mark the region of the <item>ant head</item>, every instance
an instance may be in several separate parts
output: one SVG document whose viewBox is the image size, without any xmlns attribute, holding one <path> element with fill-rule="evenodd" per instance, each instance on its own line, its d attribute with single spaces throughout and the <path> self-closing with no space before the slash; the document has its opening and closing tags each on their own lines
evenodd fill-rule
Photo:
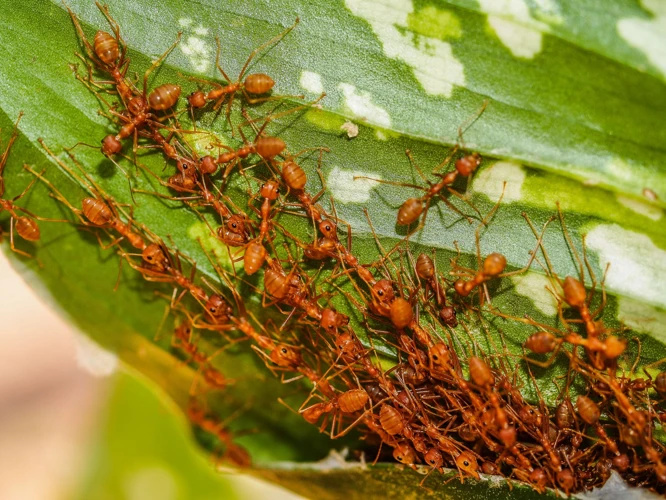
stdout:
<svg viewBox="0 0 666 500">
<path fill-rule="evenodd" d="M 329 220 L 324 220 L 319 223 L 319 229 L 322 234 L 327 238 L 334 240 L 337 238 L 337 225 L 333 221 Z"/>
<path fill-rule="evenodd" d="M 435 448 L 431 448 L 425 455 L 425 460 L 430 466 L 434 468 L 438 468 L 442 467 L 443 463 L 443 458 L 441 452 Z"/>
<path fill-rule="evenodd" d="M 183 338 L 189 338 L 190 335 L 192 331 L 191 327 L 188 321 L 185 321 L 176 328 L 176 337 Z"/>
<path fill-rule="evenodd" d="M 188 102 L 192 108 L 203 108 L 206 104 L 206 97 L 203 91 L 196 91 L 188 96 Z"/>
<path fill-rule="evenodd" d="M 345 333 L 337 336 L 335 340 L 335 345 L 338 355 L 343 358 L 350 360 L 358 360 L 361 356 L 361 350 L 360 345 L 355 337 L 349 333 Z"/>
<path fill-rule="evenodd" d="M 400 444 L 394 449 L 393 456 L 398 462 L 408 465 L 413 465 L 416 461 L 416 455 L 413 449 L 409 445 L 405 444 Z"/>
<path fill-rule="evenodd" d="M 261 198 L 265 198 L 271 200 L 276 200 L 279 195 L 279 187 L 277 182 L 270 180 L 261 186 L 260 191 Z"/>
<path fill-rule="evenodd" d="M 145 98 L 142 96 L 135 96 L 128 102 L 127 107 L 129 112 L 134 115 L 137 115 L 144 112 L 148 105 Z"/>
<path fill-rule="evenodd" d="M 459 159 L 455 163 L 455 167 L 457 171 L 461 176 L 466 177 L 472 174 L 481 163 L 481 156 L 475 152 Z"/>
<path fill-rule="evenodd" d="M 395 295 L 393 288 L 393 281 L 386 279 L 382 279 L 377 282 L 372 288 L 372 294 L 381 302 L 393 302 Z"/>
<path fill-rule="evenodd" d="M 102 141 L 102 153 L 106 156 L 111 156 L 120 153 L 122 149 L 122 143 L 112 134 L 108 134 Z"/>
<path fill-rule="evenodd" d="M 179 159 L 176 164 L 177 168 L 184 176 L 193 177 L 195 174 L 196 170 L 193 163 L 189 160 Z"/>
<path fill-rule="evenodd" d="M 229 314 L 232 312 L 231 308 L 227 302 L 224 298 L 217 294 L 212 294 L 209 298 L 205 305 L 205 309 L 214 317 L 224 316 Z"/>
<path fill-rule="evenodd" d="M 472 453 L 467 451 L 463 451 L 455 460 L 456 464 L 459 469 L 470 474 L 475 477 L 478 477 L 478 464 L 476 459 Z"/>
<path fill-rule="evenodd" d="M 142 252 L 142 257 L 145 262 L 161 270 L 165 269 L 166 263 L 166 257 L 161 247 L 157 243 L 152 243 L 145 248 Z"/>
<path fill-rule="evenodd" d="M 444 306 L 439 312 L 440 317 L 444 323 L 446 325 L 453 328 L 458 325 L 455 308 L 451 306 Z"/>
<path fill-rule="evenodd" d="M 318 403 L 308 408 L 304 409 L 301 414 L 306 421 L 311 424 L 315 424 L 319 419 L 326 409 L 325 403 Z"/>
<path fill-rule="evenodd" d="M 322 310 L 322 317 L 320 321 L 320 325 L 325 329 L 330 331 L 335 330 L 339 327 L 343 326 L 349 323 L 349 318 L 343 314 L 339 313 L 333 308 L 326 308 Z"/>
<path fill-rule="evenodd" d="M 446 364 L 447 365 L 450 359 L 450 352 L 448 346 L 442 342 L 436 344 L 431 347 L 428 352 L 431 364 L 431 365 L 439 368 L 443 368 Z"/>
<path fill-rule="evenodd" d="M 570 469 L 564 469 L 556 474 L 556 478 L 558 485 L 567 493 L 573 489 L 575 484 L 575 479 L 573 474 Z"/>
<path fill-rule="evenodd" d="M 270 354 L 270 359 L 278 366 L 286 368 L 296 368 L 303 362 L 299 351 L 294 347 L 284 344 L 278 344 Z"/>
<path fill-rule="evenodd" d="M 213 157 L 209 155 L 202 157 L 199 163 L 199 169 L 202 174 L 212 174 L 216 172 L 218 166 Z"/>
</svg>

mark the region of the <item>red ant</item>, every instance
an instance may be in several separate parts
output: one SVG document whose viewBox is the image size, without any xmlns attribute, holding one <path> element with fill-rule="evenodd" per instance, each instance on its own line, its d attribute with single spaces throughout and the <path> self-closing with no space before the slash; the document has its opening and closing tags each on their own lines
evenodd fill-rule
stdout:
<svg viewBox="0 0 666 500">
<path fill-rule="evenodd" d="M 121 99 L 127 104 L 135 93 L 135 87 L 125 79 L 130 60 L 127 56 L 127 46 L 120 34 L 119 26 L 109 13 L 108 7 L 96 2 L 97 6 L 111 26 L 113 34 L 99 30 L 95 35 L 92 47 L 88 40 L 74 12 L 65 4 L 87 55 L 97 68 L 109 74 L 112 78 L 115 86 Z M 89 65 L 80 54 L 77 54 L 89 68 L 89 80 L 92 84 L 92 70 Z"/>
<path fill-rule="evenodd" d="M 254 123 L 255 122 L 248 114 L 246 110 L 241 111 L 247 121 L 238 128 L 243 139 L 244 145 L 240 148 L 235 150 L 228 146 L 222 145 L 228 152 L 220 154 L 215 161 L 216 164 L 226 164 L 227 166 L 223 174 L 223 179 L 226 179 L 234 167 L 242 160 L 255 153 L 265 160 L 271 160 L 282 153 L 286 148 L 286 144 L 280 137 L 262 136 L 263 132 L 267 125 L 272 121 L 305 108 L 312 106 L 325 97 L 323 93 L 319 98 L 314 101 L 307 104 L 295 107 L 291 109 L 275 115 L 270 115 L 264 119 L 264 123 L 261 128 L 257 128 Z M 248 142 L 242 131 L 242 126 L 252 125 L 256 136 L 254 142 Z"/>
<path fill-rule="evenodd" d="M 69 156 L 83 175 L 85 180 L 77 174 L 48 148 L 42 139 L 39 139 L 40 144 L 57 164 L 90 192 L 95 196 L 82 199 L 82 209 L 80 210 L 74 207 L 55 186 L 41 175 L 29 170 L 43 182 L 49 186 L 55 198 L 66 205 L 79 219 L 83 225 L 113 229 L 122 236 L 108 245 L 101 245 L 106 248 L 116 245 L 124 238 L 136 249 L 143 250 L 148 246 L 142 235 L 132 230 L 132 218 L 128 218 L 129 222 L 123 222 L 120 217 L 120 205 L 101 189 L 85 172 L 73 155 L 68 151 Z"/>
<path fill-rule="evenodd" d="M 497 210 L 501 201 L 501 196 L 497 204 L 493 207 L 476 230 L 475 235 L 478 265 L 481 269 L 477 271 L 460 267 L 457 263 L 458 257 L 452 259 L 452 275 L 469 274 L 473 276 L 468 280 L 458 279 L 454 284 L 454 288 L 459 296 L 466 297 L 478 286 L 483 285 L 486 299 L 490 303 L 490 298 L 485 283 L 491 279 L 502 278 L 519 274 L 526 272 L 531 266 L 536 257 L 537 251 L 542 245 L 542 241 L 547 227 L 553 219 L 552 217 L 545 222 L 540 235 L 525 214 L 523 214 L 533 231 L 537 240 L 534 250 L 530 251 L 530 257 L 524 268 L 509 272 L 504 272 L 507 264 L 506 257 L 500 253 L 494 252 L 490 254 L 486 257 L 481 266 L 480 245 L 480 229 L 485 226 Z"/>
<path fill-rule="evenodd" d="M 273 162 L 280 174 L 283 180 L 289 189 L 297 198 L 300 204 L 305 210 L 308 216 L 317 224 L 321 223 L 326 214 L 318 204 L 317 206 L 317 201 L 326 191 L 325 181 L 321 172 L 321 167 L 322 155 L 324 151 L 329 151 L 328 148 L 315 148 L 320 150 L 318 173 L 322 184 L 322 188 L 316 195 L 312 196 L 304 190 L 308 179 L 302 167 L 295 162 L 296 158 L 308 150 L 308 148 L 292 156 L 290 156 L 281 163 Z"/>
<path fill-rule="evenodd" d="M 229 246 L 238 247 L 246 246 L 249 241 L 248 222 L 245 216 L 233 213 L 222 200 L 229 204 L 233 205 L 232 201 L 221 193 L 217 187 L 211 186 L 217 191 L 217 195 L 213 194 L 210 189 L 208 179 L 204 177 L 200 180 L 181 172 L 169 178 L 169 181 L 165 182 L 149 169 L 139 164 L 139 166 L 152 176 L 163 186 L 185 193 L 191 193 L 193 196 L 181 196 L 177 197 L 155 192 L 132 188 L 132 193 L 141 193 L 171 200 L 187 202 L 194 210 L 194 206 L 189 202 L 200 201 L 205 205 L 212 206 L 222 220 L 222 225 L 217 230 L 218 238 Z M 207 225 L 209 223 L 204 219 Z"/>
<path fill-rule="evenodd" d="M 343 430 L 334 431 L 338 419 L 341 421 L 343 416 L 356 413 L 364 409 L 369 400 L 369 396 L 363 388 L 351 389 L 339 394 L 325 402 L 315 404 L 298 411 L 308 423 L 315 424 L 320 419 L 322 415 L 333 413 L 333 417 L 331 427 L 331 439 L 336 439 L 343 436 L 351 430 L 355 424 L 361 421 L 363 416 L 359 418 L 354 422 Z M 321 427 L 322 431 L 328 423 L 325 420 Z"/>
<path fill-rule="evenodd" d="M 160 242 L 148 244 L 141 254 L 143 262 L 140 266 L 131 260 L 131 255 L 119 249 L 120 256 L 125 258 L 130 266 L 137 271 L 141 273 L 146 281 L 172 283 L 184 289 L 179 298 L 173 300 L 176 304 L 187 291 L 201 304 L 207 303 L 209 299 L 208 295 L 202 287 L 194 283 L 194 277 L 196 274 L 196 263 L 193 263 L 189 278 L 183 274 L 179 256 L 181 255 L 176 251 L 173 256 L 164 244 Z"/>
<path fill-rule="evenodd" d="M 198 426 L 203 430 L 217 437 L 226 446 L 224 457 L 238 467 L 246 468 L 252 465 L 251 457 L 246 449 L 239 445 L 233 442 L 233 437 L 230 431 L 226 429 L 225 423 L 219 421 L 211 415 L 192 398 L 187 409 L 187 415 L 191 422 Z"/>
<path fill-rule="evenodd" d="M 271 77 L 262 73 L 248 75 L 243 82 L 245 73 L 252 59 L 263 49 L 278 42 L 292 30 L 299 22 L 298 17 L 294 24 L 278 35 L 252 51 L 241 70 L 236 81 L 233 83 L 220 64 L 221 45 L 219 37 L 216 37 L 217 48 L 216 61 L 216 66 L 228 84 L 224 85 L 205 80 L 192 78 L 215 88 L 207 92 L 199 91 L 193 92 L 188 98 L 189 105 L 192 109 L 204 107 L 210 101 L 215 101 L 213 109 L 217 110 L 228 96 L 226 119 L 230 122 L 231 110 L 235 94 L 240 91 L 250 105 L 273 99 L 269 97 L 261 98 L 251 97 L 250 94 L 259 95 L 268 93 L 273 87 L 275 83 Z"/>
<path fill-rule="evenodd" d="M 176 42 L 159 58 L 151 66 L 144 74 L 142 94 L 139 94 L 135 86 L 127 81 L 125 76 L 129 66 L 129 60 L 126 56 L 127 47 L 120 35 L 119 26 L 110 15 L 106 6 L 96 3 L 98 7 L 112 27 L 115 36 L 99 30 L 94 38 L 94 46 L 90 45 L 75 14 L 67 7 L 80 39 L 88 56 L 98 68 L 110 74 L 120 97 L 126 107 L 126 111 L 116 113 L 110 105 L 111 114 L 124 123 L 117 135 L 107 135 L 102 141 L 102 151 L 107 157 L 121 152 L 122 147 L 121 140 L 134 135 L 134 153 L 137 148 L 137 131 L 147 124 L 152 127 L 161 125 L 158 121 L 167 117 L 155 118 L 151 111 L 164 111 L 172 108 L 177 102 L 181 92 L 180 86 L 173 84 L 164 84 L 147 93 L 148 77 L 164 60 L 180 41 L 182 33 L 178 33 Z M 93 84 L 92 77 L 88 81 Z M 98 85 L 104 82 L 94 82 Z"/>
<path fill-rule="evenodd" d="M 428 184 L 428 188 L 413 184 L 375 179 L 364 176 L 358 176 L 353 179 L 367 179 L 386 184 L 408 187 L 424 191 L 426 193 L 420 197 L 407 199 L 399 208 L 397 218 L 397 225 L 409 225 L 416 221 L 423 215 L 420 223 L 414 231 L 410 232 L 410 235 L 420 230 L 425 224 L 426 218 L 433 199 L 438 195 L 454 212 L 461 212 L 440 194 L 446 188 L 452 193 L 458 195 L 458 193 L 450 188 L 459 175 L 463 177 L 469 177 L 481 163 L 481 156 L 477 153 L 473 153 L 457 160 L 455 164 L 455 170 L 446 174 L 436 174 L 442 177 L 438 183 L 432 183 L 427 179 L 411 155 L 411 151 L 407 150 L 406 154 L 421 178 Z M 460 126 L 458 132 L 459 138 L 462 138 L 463 131 L 478 119 L 488 105 L 486 100 L 478 113 L 467 123 Z M 458 143 L 452 151 L 434 170 L 435 172 L 449 163 L 460 147 Z"/>
<path fill-rule="evenodd" d="M 0 159 L 0 211 L 4 210 L 10 214 L 10 223 L 9 227 L 10 239 L 10 247 L 12 251 L 27 257 L 33 257 L 33 256 L 17 248 L 14 241 L 14 229 L 25 241 L 35 242 L 39 240 L 41 235 L 40 229 L 35 220 L 59 222 L 64 222 L 59 220 L 40 217 L 25 209 L 16 205 L 15 202 L 25 196 L 32 187 L 37 179 L 33 179 L 23 191 L 11 199 L 4 199 L 5 189 L 5 185 L 4 170 L 6 166 L 11 149 L 18 136 L 18 125 L 24 113 L 20 112 L 16 121 L 6 148 Z M 24 213 L 28 215 L 20 215 L 19 212 Z M 30 167 L 24 166 L 29 169 Z"/>
<path fill-rule="evenodd" d="M 587 256 L 584 236 L 582 241 L 583 251 L 582 260 L 572 240 L 564 221 L 564 216 L 558 201 L 557 206 L 561 225 L 566 242 L 578 264 L 579 279 L 569 276 L 562 281 L 554 271 L 549 256 L 542 244 L 540 246 L 545 259 L 549 276 L 553 277 L 560 286 L 563 292 L 562 300 L 572 307 L 578 310 L 587 333 L 589 337 L 597 337 L 603 330 L 603 325 L 596 322 L 594 318 L 599 316 L 605 305 L 605 292 L 602 279 L 602 301 L 597 311 L 591 312 L 589 308 L 590 304 L 593 299 L 596 282 L 595 276 Z M 592 293 L 588 296 L 584 284 L 584 277 L 583 262 L 588 270 L 592 283 Z M 559 310 L 562 321 L 566 324 L 569 322 L 562 317 L 562 310 L 560 306 Z M 533 232 L 535 230 L 531 222 L 527 219 Z"/>
</svg>

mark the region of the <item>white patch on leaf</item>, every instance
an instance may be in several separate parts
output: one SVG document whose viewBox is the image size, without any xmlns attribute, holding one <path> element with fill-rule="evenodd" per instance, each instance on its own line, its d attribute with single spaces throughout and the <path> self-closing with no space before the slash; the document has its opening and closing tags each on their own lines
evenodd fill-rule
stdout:
<svg viewBox="0 0 666 500">
<path fill-rule="evenodd" d="M 209 31 L 209 29 L 201 25 L 200 25 L 194 29 L 194 33 L 201 36 L 205 36 L 208 35 Z"/>
<path fill-rule="evenodd" d="M 504 193 L 502 198 L 503 202 L 510 202 L 522 200 L 521 191 L 526 175 L 521 165 L 511 162 L 500 161 L 495 163 L 489 168 L 484 169 L 475 176 L 472 186 L 473 190 L 485 194 L 492 202 L 497 202 Z"/>
<path fill-rule="evenodd" d="M 75 335 L 76 362 L 78 366 L 95 377 L 104 377 L 112 375 L 116 371 L 118 364 L 118 357 L 113 353 L 103 348 L 85 335 L 79 333 Z"/>
<path fill-rule="evenodd" d="M 631 210 L 652 220 L 657 221 L 663 217 L 663 210 L 660 208 L 646 202 L 632 198 L 619 195 L 617 195 L 618 202 Z"/>
<path fill-rule="evenodd" d="M 660 0 L 642 0 L 641 3 L 644 9 L 654 14 L 649 19 L 643 18 L 630 18 L 620 19 L 617 23 L 617 30 L 621 38 L 625 40 L 627 44 L 644 53 L 650 63 L 656 67 L 662 74 L 666 75 L 666 3 Z"/>
<path fill-rule="evenodd" d="M 301 87 L 310 92 L 316 94 L 321 94 L 323 91 L 323 85 L 321 75 L 317 73 L 309 71 L 301 71 L 300 82 Z"/>
<path fill-rule="evenodd" d="M 519 294 L 531 299 L 535 306 L 545 315 L 551 317 L 557 315 L 557 301 L 553 294 L 549 289 L 552 285 L 548 278 L 544 275 L 532 272 L 521 275 L 514 275 L 511 279 L 515 287 L 515 291 Z"/>
<path fill-rule="evenodd" d="M 589 249 L 597 253 L 600 265 L 603 269 L 609 263 L 611 264 L 606 278 L 606 285 L 616 291 L 655 304 L 665 305 L 666 301 L 666 251 L 657 247 L 647 235 L 625 229 L 616 224 L 602 224 L 591 230 L 586 237 L 586 242 Z"/>
<path fill-rule="evenodd" d="M 381 175 L 374 173 L 369 173 L 361 171 L 353 171 L 345 170 L 335 167 L 330 173 L 327 180 L 327 186 L 332 193 L 335 200 L 345 203 L 362 203 L 367 202 L 370 198 L 370 192 L 375 186 L 379 184 L 377 181 L 370 179 L 354 179 L 354 177 L 363 176 L 367 176 L 381 181 Z"/>
<path fill-rule="evenodd" d="M 559 25 L 563 24 L 564 20 L 561 14 L 559 6 L 554 0 L 534 0 L 535 10 L 535 16 L 544 21 L 550 24 Z"/>
<path fill-rule="evenodd" d="M 611 160 L 606 164 L 606 168 L 610 174 L 620 180 L 629 181 L 632 179 L 632 169 L 630 165 L 624 159 L 616 158 Z"/>
<path fill-rule="evenodd" d="M 356 87 L 347 83 L 341 83 L 337 86 L 342 92 L 345 99 L 344 104 L 354 115 L 357 118 L 388 129 L 391 125 L 391 118 L 386 110 L 372 103 L 371 95 L 366 92 L 356 93 Z"/>
<path fill-rule="evenodd" d="M 414 11 L 413 2 L 404 0 L 386 0 L 380 3 L 370 0 L 345 0 L 346 5 L 353 14 L 364 19 L 369 23 L 380 42 L 387 57 L 400 60 L 412 68 L 415 77 L 429 94 L 451 97 L 454 86 L 465 86 L 464 66 L 453 54 L 451 45 L 441 40 L 430 38 L 407 30 L 409 17 Z"/>
<path fill-rule="evenodd" d="M 634 330 L 648 334 L 660 341 L 666 342 L 666 311 L 658 309 L 651 305 L 635 299 L 624 297 L 619 297 L 618 302 L 618 320 Z"/>
<path fill-rule="evenodd" d="M 523 0 L 479 0 L 481 10 L 488 14 L 488 23 L 502 43 L 511 51 L 514 56 L 531 59 L 542 50 L 542 31 L 548 31 L 548 25 L 532 18 L 527 3 Z"/>
<path fill-rule="evenodd" d="M 528 27 L 519 24 L 513 21 L 496 16 L 489 15 L 487 19 L 490 26 L 503 44 L 509 49 L 514 56 L 531 59 L 542 50 L 542 34 Z"/>
<path fill-rule="evenodd" d="M 190 26 L 192 24 L 193 20 L 190 18 L 180 18 L 178 21 L 179 25 L 184 28 L 186 28 Z"/>
<path fill-rule="evenodd" d="M 187 56 L 192 67 L 196 72 L 205 73 L 210 68 L 212 51 L 210 46 L 201 38 L 193 36 L 188 36 L 179 45 L 180 49 L 185 56 Z"/>
</svg>

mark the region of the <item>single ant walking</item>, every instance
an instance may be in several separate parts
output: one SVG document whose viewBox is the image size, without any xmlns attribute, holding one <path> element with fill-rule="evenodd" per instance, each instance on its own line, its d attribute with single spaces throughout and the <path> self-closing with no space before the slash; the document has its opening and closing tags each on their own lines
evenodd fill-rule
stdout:
<svg viewBox="0 0 666 500">
<path fill-rule="evenodd" d="M 228 76 L 220 64 L 221 43 L 219 37 L 216 37 L 217 50 L 216 57 L 216 67 L 227 82 L 226 86 L 215 82 L 196 78 L 193 79 L 214 87 L 209 92 L 195 91 L 187 97 L 191 109 L 202 108 L 209 102 L 214 101 L 213 109 L 218 110 L 228 96 L 226 116 L 231 125 L 230 118 L 232 106 L 236 93 L 241 92 L 247 103 L 254 104 L 271 100 L 277 97 L 252 97 L 252 95 L 257 96 L 270 92 L 275 84 L 274 80 L 268 75 L 263 73 L 249 74 L 243 79 L 250 63 L 256 55 L 264 49 L 278 42 L 294 29 L 300 20 L 297 17 L 295 23 L 279 34 L 251 52 L 235 81 Z"/>
</svg>

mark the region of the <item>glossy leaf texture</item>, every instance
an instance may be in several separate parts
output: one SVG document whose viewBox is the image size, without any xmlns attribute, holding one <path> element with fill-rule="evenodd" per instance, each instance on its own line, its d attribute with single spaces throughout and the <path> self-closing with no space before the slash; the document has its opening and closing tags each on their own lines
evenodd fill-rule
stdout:
<svg viewBox="0 0 666 500">
<path fill-rule="evenodd" d="M 666 102 L 663 61 L 658 58 L 659 31 L 641 40 L 635 31 L 658 21 L 662 13 L 620 3 L 608 12 L 593 2 L 542 2 L 507 2 L 508 8 L 495 12 L 490 2 L 271 2 L 199 2 L 193 7 L 174 1 L 133 3 L 122 0 L 109 6 L 130 49 L 131 69 L 140 75 L 183 31 L 181 43 L 149 81 L 151 86 L 178 80 L 185 95 L 198 87 L 189 75 L 220 81 L 215 65 L 215 36 L 220 37 L 222 63 L 229 75 L 237 75 L 251 51 L 301 18 L 296 30 L 253 60 L 252 71 L 268 71 L 277 83 L 274 94 L 316 96 L 326 91 L 321 110 L 300 111 L 269 123 L 269 133 L 282 136 L 292 152 L 319 146 L 330 148 L 320 165 L 327 190 L 322 200 L 352 227 L 354 253 L 367 264 L 400 242 L 407 232 L 395 224 L 396 210 L 406 198 L 421 194 L 416 189 L 355 179 L 359 175 L 395 182 L 425 185 L 404 154 L 408 149 L 426 175 L 446 157 L 464 124 L 464 147 L 481 152 L 485 161 L 470 183 L 454 186 L 466 198 L 448 197 L 470 222 L 438 200 L 430 210 L 425 228 L 411 237 L 413 255 L 436 248 L 438 269 L 446 274 L 454 257 L 469 268 L 478 269 L 475 233 L 479 228 L 481 257 L 496 250 L 506 255 L 513 271 L 525 266 L 537 241 L 522 213 L 539 228 L 554 214 L 559 201 L 571 239 L 582 256 L 581 235 L 586 235 L 587 257 L 599 283 L 605 272 L 606 301 L 603 319 L 610 328 L 630 328 L 624 335 L 641 340 L 643 366 L 663 358 L 666 326 L 666 235 L 663 209 L 666 198 L 666 129 L 662 125 Z M 63 148 L 82 142 L 73 152 L 92 176 L 119 202 L 132 203 L 128 187 L 167 193 L 164 188 L 129 161 L 122 162 L 131 182 L 96 150 L 101 138 L 114 128 L 97 110 L 109 108 L 73 76 L 86 70 L 73 53 L 81 50 L 71 20 L 61 3 L 29 0 L 18 9 L 5 4 L 0 25 L 0 121 L 5 139 L 20 110 L 25 113 L 5 174 L 9 195 L 18 195 L 33 177 L 21 167 L 26 162 L 45 174 L 69 200 L 80 200 L 84 191 L 50 160 L 36 140 L 40 138 L 64 159 Z M 183 406 L 198 375 L 168 354 L 168 324 L 154 341 L 166 302 L 125 265 L 117 292 L 118 261 L 113 250 L 101 250 L 94 233 L 59 223 L 43 223 L 41 245 L 16 244 L 40 260 L 18 260 L 28 277 L 41 286 L 84 332 L 160 383 Z M 274 378 L 253 351 L 239 346 L 225 351 L 216 361 L 237 384 L 219 400 L 219 411 L 227 414 L 244 407 L 249 393 L 253 402 L 238 427 L 262 432 L 241 438 L 260 462 L 321 459 L 332 444 L 275 400 L 298 391 Z M 217 275 L 201 246 L 224 260 L 225 251 L 211 236 L 198 214 L 176 202 L 135 193 L 134 218 L 165 239 L 169 235 L 179 250 L 197 262 L 197 269 L 212 279 Z M 505 279 L 491 289 L 493 306 L 509 315 L 557 325 L 557 307 L 540 259 L 527 274 Z M 486 350 L 505 345 L 511 360 L 522 355 L 521 343 L 535 328 L 491 314 L 476 327 L 470 314 L 469 334 Z M 557 218 L 547 229 L 543 241 L 558 276 L 576 275 L 578 265 Z M 46 218 L 72 217 L 39 182 L 20 204 Z M 90 36 L 108 25 L 92 2 L 69 2 Z M 532 370 L 546 402 L 553 404 L 559 391 L 550 383 L 566 366 Z M 279 222 L 306 243 L 314 234 L 308 220 L 283 213 Z M 235 147 L 242 141 L 229 138 L 223 112 L 214 122 L 206 115 L 198 125 Z M 163 178 L 164 159 L 154 151 L 139 150 L 138 160 Z M 234 179 L 227 192 L 242 207 L 255 184 Z M 319 191 L 317 154 L 304 155 L 309 191 Z M 391 358 L 394 349 L 371 332 L 371 343 Z M 341 127 L 349 120 L 359 126 L 359 135 L 351 140 Z M 249 109 L 255 118 L 274 110 L 276 102 Z M 525 394 L 536 397 L 528 372 L 521 370 Z M 336 306 L 353 315 L 355 304 L 338 295 Z M 622 361 L 629 368 L 638 349 L 634 341 Z M 501 204 L 491 220 L 480 223 L 501 198 Z M 291 98 L 281 111 L 301 101 Z M 246 299 L 258 307 L 261 296 Z M 367 206 L 374 234 L 363 211 Z M 473 121 L 486 100 L 486 110 Z"/>
</svg>

